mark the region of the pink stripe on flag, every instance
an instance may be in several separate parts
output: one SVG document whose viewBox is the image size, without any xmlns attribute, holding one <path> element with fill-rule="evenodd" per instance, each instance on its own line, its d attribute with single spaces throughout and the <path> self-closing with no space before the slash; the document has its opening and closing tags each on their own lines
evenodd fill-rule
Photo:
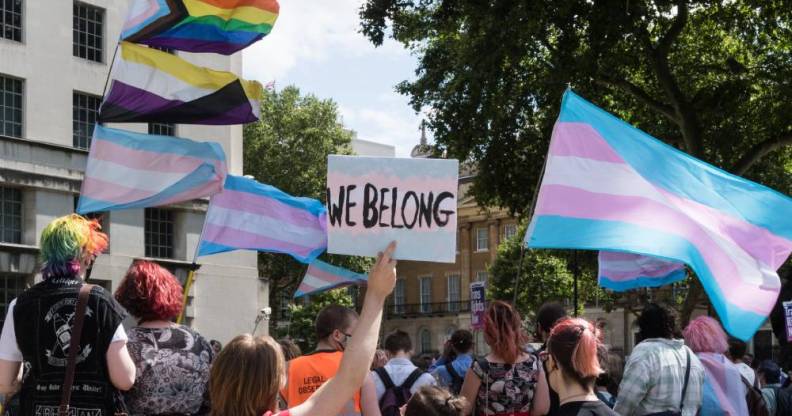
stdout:
<svg viewBox="0 0 792 416">
<path fill-rule="evenodd" d="M 595 193 L 567 186 L 546 184 L 541 187 L 540 201 L 536 208 L 536 215 L 554 215 L 599 220 L 620 221 L 679 236 L 689 241 L 697 247 L 727 299 L 740 308 L 765 314 L 774 307 L 775 297 L 766 297 L 766 292 L 755 285 L 745 284 L 739 276 L 739 272 L 729 253 L 725 253 L 697 224 L 688 217 L 677 211 L 650 199 L 640 197 Z"/>
<path fill-rule="evenodd" d="M 134 149 L 95 137 L 91 152 L 91 158 L 116 163 L 130 168 L 169 173 L 190 173 L 207 161 L 203 159 L 189 156 Z M 221 172 L 225 171 L 224 162 L 213 160 L 216 171 Z"/>
<path fill-rule="evenodd" d="M 348 282 L 353 283 L 358 281 L 355 280 L 351 280 L 344 277 L 333 274 L 312 266 L 308 266 L 307 275 L 321 280 L 329 284 L 334 284 Z"/>
<path fill-rule="evenodd" d="M 272 239 L 266 236 L 243 230 L 211 224 L 204 224 L 204 232 L 202 240 L 214 243 L 237 248 L 267 250 L 279 251 L 287 253 L 295 253 L 300 256 L 306 257 L 319 247 L 306 247 L 283 241 Z"/>
<path fill-rule="evenodd" d="M 634 270 L 620 270 L 608 269 L 606 265 L 601 266 L 599 273 L 600 276 L 606 277 L 610 280 L 617 281 L 629 281 L 639 277 L 660 278 L 665 277 L 673 272 L 684 268 L 684 266 L 674 263 L 669 263 L 668 265 L 660 268 L 646 269 L 637 266 Z"/>
<path fill-rule="evenodd" d="M 159 7 L 156 0 L 148 0 L 148 8 L 143 12 L 137 15 L 126 21 L 122 30 L 126 30 L 132 27 L 137 25 L 142 22 L 154 15 L 159 9 Z"/>
<path fill-rule="evenodd" d="M 593 127 L 585 123 L 559 122 L 555 124 L 550 146 L 549 154 L 556 156 L 568 156 L 585 158 L 600 161 L 616 163 L 626 163 L 598 133 Z"/>
<path fill-rule="evenodd" d="M 265 216 L 276 219 L 306 228 L 321 229 L 318 218 L 307 211 L 281 202 L 273 198 L 263 197 L 246 192 L 224 189 L 222 192 L 213 198 L 212 203 L 225 208 L 237 210 L 242 210 L 253 214 Z"/>
<path fill-rule="evenodd" d="M 158 192 L 149 191 L 126 187 L 118 184 L 104 181 L 93 176 L 86 176 L 83 181 L 82 190 L 83 195 L 89 198 L 117 204 L 121 204 L 148 198 L 156 194 Z"/>
</svg>

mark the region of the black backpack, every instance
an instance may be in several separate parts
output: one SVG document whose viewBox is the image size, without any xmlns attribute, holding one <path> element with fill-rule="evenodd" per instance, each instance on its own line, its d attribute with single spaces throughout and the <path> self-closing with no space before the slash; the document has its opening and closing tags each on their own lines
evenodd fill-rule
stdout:
<svg viewBox="0 0 792 416">
<path fill-rule="evenodd" d="M 451 385 L 448 387 L 452 394 L 456 395 L 460 394 L 464 379 L 457 373 L 453 367 L 452 362 L 446 362 L 445 367 L 451 379 Z"/>
<path fill-rule="evenodd" d="M 392 380 L 384 368 L 378 368 L 374 370 L 384 385 L 385 391 L 382 397 L 379 401 L 379 405 L 382 416 L 399 416 L 401 407 L 409 401 L 411 394 L 410 390 L 413 385 L 424 372 L 417 367 L 400 386 L 395 386 Z"/>
</svg>

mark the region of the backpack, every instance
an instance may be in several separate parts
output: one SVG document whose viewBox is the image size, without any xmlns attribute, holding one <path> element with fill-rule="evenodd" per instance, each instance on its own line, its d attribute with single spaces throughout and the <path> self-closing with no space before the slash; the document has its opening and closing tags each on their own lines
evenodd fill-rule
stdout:
<svg viewBox="0 0 792 416">
<path fill-rule="evenodd" d="M 746 401 L 749 414 L 753 416 L 768 416 L 769 412 L 763 396 L 761 390 L 755 387 L 743 376 L 740 376 L 747 392 L 746 397 Z"/>
<path fill-rule="evenodd" d="M 374 370 L 384 385 L 385 391 L 379 402 L 379 406 L 381 411 L 382 416 L 400 416 L 400 408 L 408 402 L 411 396 L 410 390 L 413 385 L 424 372 L 417 367 L 400 386 L 395 386 L 392 380 L 388 374 L 385 368 L 378 368 Z"/>
<path fill-rule="evenodd" d="M 451 379 L 451 383 L 448 387 L 450 391 L 453 395 L 459 395 L 464 381 L 463 377 L 458 374 L 453 367 L 452 362 L 445 363 L 445 367 Z"/>
</svg>

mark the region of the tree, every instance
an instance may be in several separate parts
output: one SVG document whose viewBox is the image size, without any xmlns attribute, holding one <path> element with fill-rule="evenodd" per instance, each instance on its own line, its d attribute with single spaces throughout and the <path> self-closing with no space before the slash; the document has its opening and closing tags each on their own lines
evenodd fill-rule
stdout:
<svg viewBox="0 0 792 416">
<path fill-rule="evenodd" d="M 330 99 L 322 100 L 312 95 L 301 96 L 299 89 L 293 86 L 288 86 L 280 91 L 266 90 L 261 103 L 261 117 L 259 122 L 246 125 L 244 129 L 244 159 L 245 173 L 259 181 L 276 187 L 293 196 L 309 197 L 325 201 L 326 191 L 327 155 L 332 154 L 352 154 L 351 144 L 352 132 L 344 128 L 339 118 L 337 105 Z M 287 255 L 266 253 L 260 253 L 258 261 L 259 273 L 270 280 L 270 305 L 279 305 L 284 295 L 290 297 L 303 277 L 307 267 Z M 370 259 L 345 256 L 328 256 L 324 254 L 322 259 L 336 265 L 360 272 L 368 270 Z M 283 317 L 278 315 L 281 308 L 275 308 L 274 323 Z"/>
<path fill-rule="evenodd" d="M 520 1 L 516 0 L 368 0 L 361 9 L 362 31 L 378 46 L 387 34 L 413 50 L 419 60 L 415 81 L 401 83 L 397 90 L 409 96 L 415 109 L 431 107 L 429 122 L 440 152 L 475 162 L 480 167 L 472 191 L 481 204 L 506 207 L 522 215 L 529 214 L 534 186 L 538 181 L 563 90 L 571 85 L 583 96 L 651 134 L 699 158 L 789 194 L 792 189 L 792 176 L 788 168 L 792 154 L 792 19 L 792 2 L 785 0 L 768 1 L 750 0 L 642 0 L 620 1 L 561 0 Z M 694 280 L 682 314 L 688 318 L 701 296 L 701 286 Z"/>
<path fill-rule="evenodd" d="M 290 310 L 291 317 L 288 326 L 276 329 L 276 336 L 281 337 L 288 336 L 294 339 L 304 353 L 315 350 L 317 341 L 315 334 L 315 320 L 317 315 L 325 306 L 332 305 L 340 305 L 352 308 L 354 307 L 354 302 L 352 298 L 345 289 L 339 289 L 330 291 L 311 297 L 310 302 L 306 302 L 301 304 L 291 305 Z"/>
</svg>

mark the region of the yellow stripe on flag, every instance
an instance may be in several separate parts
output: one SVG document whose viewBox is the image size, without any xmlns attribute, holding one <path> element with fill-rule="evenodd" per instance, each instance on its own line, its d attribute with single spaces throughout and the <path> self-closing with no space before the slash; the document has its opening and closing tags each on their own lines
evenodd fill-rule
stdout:
<svg viewBox="0 0 792 416">
<path fill-rule="evenodd" d="M 224 20 L 230 20 L 232 19 L 244 21 L 253 24 L 268 24 L 273 25 L 279 15 L 259 8 L 250 6 L 245 6 L 233 8 L 222 8 L 197 0 L 182 0 L 187 9 L 190 16 L 196 17 L 211 16 L 216 16 Z"/>
</svg>

